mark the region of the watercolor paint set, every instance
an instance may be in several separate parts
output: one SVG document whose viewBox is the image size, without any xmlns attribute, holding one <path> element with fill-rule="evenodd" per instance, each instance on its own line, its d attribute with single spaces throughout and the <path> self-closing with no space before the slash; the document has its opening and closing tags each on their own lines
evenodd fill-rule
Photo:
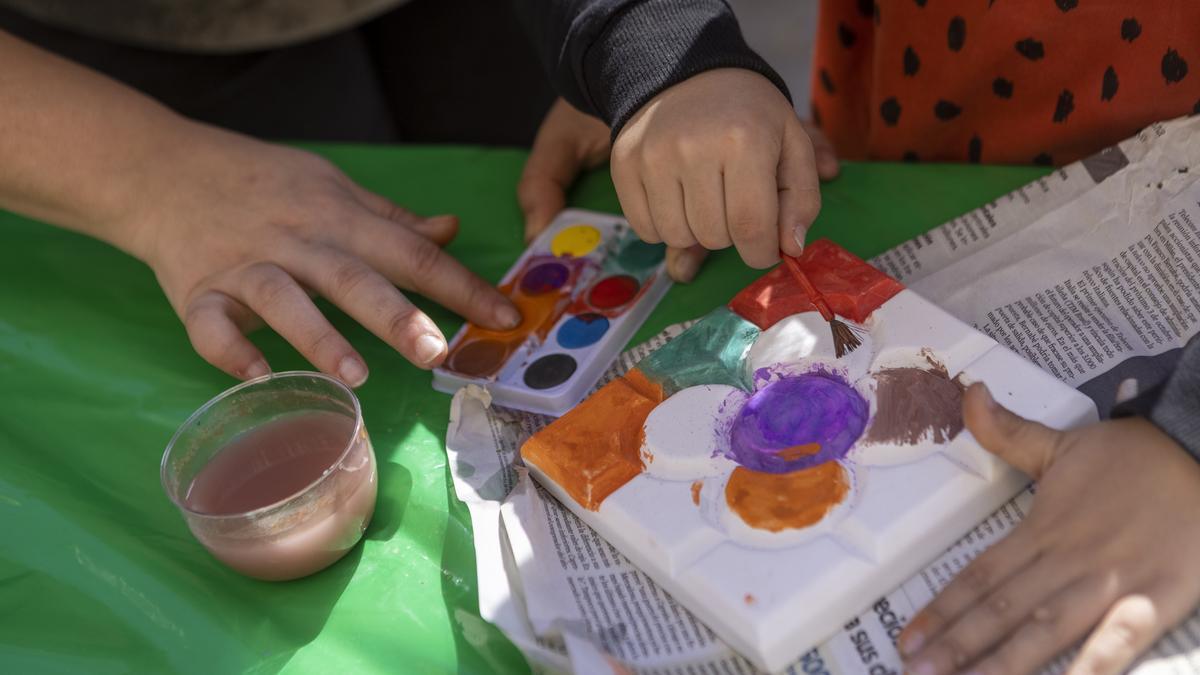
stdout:
<svg viewBox="0 0 1200 675">
<path fill-rule="evenodd" d="M 915 572 L 1015 494 L 1028 480 L 979 446 L 962 424 L 961 403 L 966 386 L 982 380 L 998 401 L 1018 414 L 1060 429 L 1095 420 L 1092 401 L 827 240 L 812 242 L 798 261 L 802 275 L 779 266 L 531 438 L 521 447 L 523 461 L 539 482 L 756 666 L 771 672 L 782 670 Z M 838 357 L 830 325 L 813 300 L 856 331 L 860 346 Z"/>
<path fill-rule="evenodd" d="M 521 311 L 524 321 L 511 331 L 492 331 L 468 323 L 452 338 L 445 363 L 433 372 L 433 387 L 449 394 L 470 383 L 488 388 L 494 404 L 549 415 L 561 415 L 584 398 L 671 286 L 665 270 L 665 245 L 643 243 L 621 217 L 575 209 L 561 213 L 530 245 L 502 280 L 499 287 Z"/>
</svg>

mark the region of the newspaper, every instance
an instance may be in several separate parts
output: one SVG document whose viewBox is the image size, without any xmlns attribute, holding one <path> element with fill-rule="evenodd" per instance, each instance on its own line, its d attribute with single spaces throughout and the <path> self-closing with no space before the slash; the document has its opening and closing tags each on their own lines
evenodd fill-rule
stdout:
<svg viewBox="0 0 1200 675">
<path fill-rule="evenodd" d="M 1180 351 L 1200 322 L 1200 117 L 1154 125 L 1114 147 L 1057 171 L 897 247 L 870 261 L 934 302 L 1093 398 L 1104 417 L 1113 404 L 1157 384 L 1174 366 Z M 523 651 L 536 671 L 668 675 L 756 673 L 755 669 L 618 552 L 528 477 L 518 458 L 521 443 L 551 419 L 490 406 L 487 391 L 471 386 L 453 398 L 447 442 L 455 490 L 471 512 L 476 547 L 481 616 L 497 625 Z M 894 643 L 906 622 L 977 555 L 1021 522 L 1035 496 L 1031 485 L 944 552 L 930 551 L 931 563 L 821 643 L 810 648 L 785 672 L 811 675 L 890 674 L 904 671 Z M 1163 637 L 1133 668 L 1138 673 L 1177 672 L 1200 673 L 1200 615 L 1199 611 Z M 601 384 L 624 372 L 686 327 L 677 326 L 620 356 Z M 1067 652 L 1046 667 L 1049 673 L 1063 672 L 1073 653 Z"/>
</svg>

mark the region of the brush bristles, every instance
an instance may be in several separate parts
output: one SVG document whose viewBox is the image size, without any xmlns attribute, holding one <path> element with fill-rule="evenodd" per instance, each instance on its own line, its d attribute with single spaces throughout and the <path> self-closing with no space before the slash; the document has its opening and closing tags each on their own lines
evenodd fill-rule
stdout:
<svg viewBox="0 0 1200 675">
<path fill-rule="evenodd" d="M 831 328 L 836 357 L 840 358 L 846 354 L 861 346 L 862 342 L 857 330 L 845 323 L 835 318 L 829 322 Z"/>
</svg>

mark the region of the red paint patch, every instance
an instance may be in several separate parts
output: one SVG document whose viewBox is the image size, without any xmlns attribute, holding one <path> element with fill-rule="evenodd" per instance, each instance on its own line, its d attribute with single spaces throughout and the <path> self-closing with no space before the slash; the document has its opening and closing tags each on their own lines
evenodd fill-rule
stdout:
<svg viewBox="0 0 1200 675">
<path fill-rule="evenodd" d="M 618 275 L 605 278 L 594 285 L 588 293 L 588 302 L 597 309 L 612 309 L 626 305 L 636 296 L 640 288 L 638 280 L 628 275 Z"/>
<path fill-rule="evenodd" d="M 829 240 L 822 239 L 809 244 L 799 259 L 800 266 L 819 293 L 823 295 L 833 312 L 860 324 L 877 308 L 902 290 L 904 286 Z M 781 265 L 739 292 L 728 305 L 731 310 L 765 331 L 780 320 L 793 314 L 816 310 L 810 299 L 786 268 Z"/>
</svg>

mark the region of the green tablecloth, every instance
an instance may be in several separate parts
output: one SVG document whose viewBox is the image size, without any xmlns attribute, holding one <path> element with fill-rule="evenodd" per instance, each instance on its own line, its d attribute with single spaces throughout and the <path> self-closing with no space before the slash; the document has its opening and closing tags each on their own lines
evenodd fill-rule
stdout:
<svg viewBox="0 0 1200 675">
<path fill-rule="evenodd" d="M 101 243 L 0 213 L 0 612 L 0 672 L 124 673 L 129 672 L 525 672 L 524 659 L 499 631 L 478 617 L 470 524 L 465 509 L 453 496 L 443 450 L 450 397 L 432 391 L 427 373 L 419 371 L 337 311 L 332 318 L 368 360 L 372 377 L 359 393 L 380 466 L 379 508 L 362 544 L 336 566 L 305 580 L 279 584 L 251 581 L 225 569 L 196 544 L 158 484 L 160 452 L 177 426 L 199 405 L 234 382 L 196 357 L 148 268 Z M 496 281 L 521 251 L 521 220 L 513 195 L 525 153 L 465 148 L 376 148 L 321 146 L 314 149 L 341 165 L 354 179 L 418 212 L 460 214 L 463 232 L 449 250 L 486 278 Z M 1043 174 L 1028 168 L 850 164 L 824 192 L 825 205 L 814 235 L 829 236 L 866 258 Z M 675 287 L 635 338 L 638 342 L 669 324 L 702 315 L 758 275 L 726 251 L 714 257 L 695 284 Z M 605 172 L 587 178 L 571 197 L 576 206 L 615 212 L 619 206 Z M 279 337 L 264 330 L 254 337 L 277 370 L 308 367 Z M 460 319 L 422 303 L 449 336 Z"/>
</svg>

